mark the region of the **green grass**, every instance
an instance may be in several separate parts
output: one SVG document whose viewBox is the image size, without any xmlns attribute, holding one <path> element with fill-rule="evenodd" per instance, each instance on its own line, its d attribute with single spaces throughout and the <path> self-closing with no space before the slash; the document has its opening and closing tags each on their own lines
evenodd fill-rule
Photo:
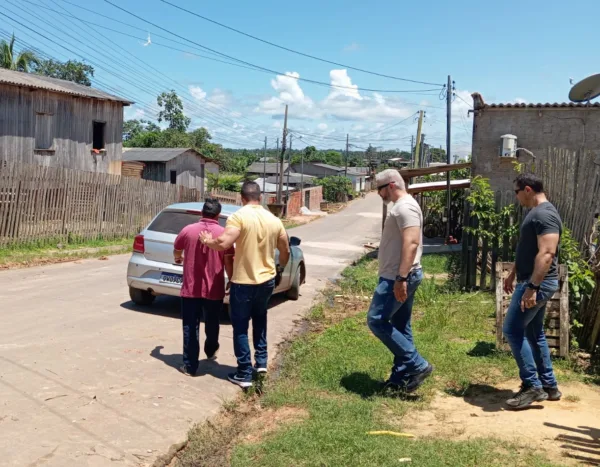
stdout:
<svg viewBox="0 0 600 467">
<path fill-rule="evenodd" d="M 450 259 L 450 255 L 446 254 L 431 254 L 422 256 L 421 262 L 424 272 L 428 274 L 444 274 L 448 272 L 448 268 Z"/>
<path fill-rule="evenodd" d="M 412 439 L 367 435 L 370 430 L 403 431 L 404 416 L 427 407 L 436 390 L 460 397 L 468 390 L 485 391 L 502 381 L 517 377 L 516 363 L 508 353 L 496 351 L 493 331 L 495 306 L 492 294 L 448 292 L 448 288 L 432 279 L 426 279 L 418 289 L 413 315 L 415 342 L 420 352 L 437 368 L 434 376 L 418 392 L 419 396 L 406 398 L 380 391 L 380 382 L 388 377 L 392 362 L 392 355 L 366 327 L 366 308 L 369 302 L 363 302 L 365 310 L 342 320 L 328 320 L 332 316 L 344 311 L 344 307 L 327 296 L 309 315 L 313 328 L 285 349 L 278 378 L 266 381 L 260 402 L 263 408 L 297 407 L 308 413 L 308 418 L 279 426 L 275 431 L 263 435 L 258 442 L 235 442 L 230 457 L 232 466 L 285 466 L 290 465 L 323 466 L 355 465 L 368 466 L 397 466 L 400 458 L 411 458 L 413 466 L 503 466 L 508 465 L 553 466 L 542 456 L 497 439 L 458 441 L 450 439 Z M 342 295 L 370 295 L 377 282 L 376 261 L 364 260 L 344 272 L 340 287 Z M 561 381 L 586 379 L 582 374 L 574 372 L 567 361 L 558 361 L 556 365 Z M 440 272 L 446 263 L 443 257 L 430 257 L 423 263 Z"/>
<path fill-rule="evenodd" d="M 83 241 L 75 243 L 62 243 L 58 241 L 52 244 L 32 245 L 22 245 L 0 248 L 0 267 L 16 267 L 89 258 L 125 253 L 131 251 L 133 238 L 124 238 L 113 240 L 103 240 Z"/>
</svg>

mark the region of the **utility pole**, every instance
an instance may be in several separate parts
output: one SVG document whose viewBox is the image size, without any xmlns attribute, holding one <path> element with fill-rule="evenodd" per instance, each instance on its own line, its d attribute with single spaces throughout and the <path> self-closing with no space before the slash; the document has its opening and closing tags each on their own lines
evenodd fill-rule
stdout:
<svg viewBox="0 0 600 467">
<path fill-rule="evenodd" d="M 303 184 L 304 176 L 304 158 L 305 150 L 301 152 L 301 182 L 300 186 L 301 200 L 301 206 L 305 206 L 305 198 L 303 190 L 304 188 Z"/>
<path fill-rule="evenodd" d="M 264 144 L 263 159 L 263 199 L 267 200 L 266 199 L 265 195 L 266 181 L 266 171 L 267 151 L 267 137 L 265 136 Z"/>
<path fill-rule="evenodd" d="M 450 75 L 448 75 L 446 103 L 447 107 L 447 136 L 446 140 L 447 146 L 447 164 L 451 164 L 451 109 L 454 86 Z M 446 215 L 447 219 L 446 228 L 446 241 L 450 235 L 450 221 L 451 199 L 451 176 L 450 171 L 447 171 L 447 198 Z"/>
<path fill-rule="evenodd" d="M 425 134 L 421 134 L 420 149 L 419 159 L 420 165 L 419 167 L 422 168 L 426 166 L 425 162 L 426 163 L 425 159 L 426 155 L 425 144 Z"/>
<path fill-rule="evenodd" d="M 277 196 L 277 204 L 281 205 L 282 201 L 283 182 L 284 168 L 284 157 L 286 148 L 287 134 L 287 125 L 288 109 L 288 105 L 286 105 L 285 108 L 284 124 L 282 142 L 282 147 L 280 159 L 280 171 L 279 184 Z"/>
<path fill-rule="evenodd" d="M 411 135 L 411 155 L 410 164 L 411 168 L 414 168 L 415 155 L 414 150 L 414 135 Z"/>
<path fill-rule="evenodd" d="M 421 167 L 420 166 L 420 150 L 421 134 L 424 114 L 423 110 L 419 111 L 419 117 L 417 131 L 416 139 L 415 154 L 415 168 Z"/>
<path fill-rule="evenodd" d="M 290 188 L 289 179 L 290 181 L 290 172 L 292 153 L 292 148 L 293 134 L 290 134 L 290 145 L 288 154 L 288 165 L 287 178 L 286 199 L 286 205 L 289 204 Z"/>
<path fill-rule="evenodd" d="M 345 177 L 347 177 L 348 166 L 349 152 L 349 136 L 347 133 L 346 148 L 345 167 Z"/>
</svg>

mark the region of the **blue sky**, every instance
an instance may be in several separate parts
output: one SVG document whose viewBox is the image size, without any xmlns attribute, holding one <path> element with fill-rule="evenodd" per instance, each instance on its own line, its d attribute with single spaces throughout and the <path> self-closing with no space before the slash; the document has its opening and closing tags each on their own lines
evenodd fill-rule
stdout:
<svg viewBox="0 0 600 467">
<path fill-rule="evenodd" d="M 445 146 L 445 103 L 438 98 L 439 93 L 395 94 L 365 92 L 360 89 L 417 90 L 436 88 L 379 77 L 309 59 L 263 44 L 177 10 L 159 0 L 114 0 L 117 4 L 166 29 L 218 51 L 276 71 L 356 89 L 325 88 L 283 76 L 246 69 L 193 56 L 200 53 L 193 44 L 178 45 L 157 36 L 169 34 L 132 17 L 105 2 L 69 1 L 135 26 L 141 30 L 113 22 L 59 0 L 27 0 L 31 3 L 14 0 L 0 0 L 0 10 L 38 31 L 33 32 L 5 17 L 0 18 L 0 31 L 15 31 L 17 38 L 55 58 L 85 58 L 96 67 L 96 86 L 130 97 L 138 103 L 126 111 L 126 117 L 155 118 L 155 101 L 158 90 L 175 88 L 183 97 L 187 113 L 193 118 L 193 126 L 206 126 L 220 143 L 232 147 L 258 147 L 267 135 L 270 148 L 280 134 L 284 104 L 289 104 L 289 125 L 296 135 L 305 135 L 298 145 L 313 144 L 319 147 L 342 147 L 346 132 L 357 149 L 371 144 L 386 148 L 410 149 L 410 135 L 417 131 L 413 114 L 422 108 L 428 112 L 424 131 L 432 144 Z M 172 2 L 230 26 L 291 48 L 349 65 L 399 77 L 443 84 L 451 73 L 459 96 L 470 103 L 470 92 L 479 91 L 487 102 L 550 102 L 567 100 L 570 77 L 577 81 L 597 71 L 597 23 L 600 1 L 584 0 L 569 2 L 528 0 L 496 2 L 469 1 L 381 2 L 306 1 L 287 4 L 270 0 L 231 3 L 172 0 Z M 463 155 L 470 151 L 471 118 L 467 115 L 468 105 L 458 98 L 453 105 L 453 151 Z M 113 28 L 140 38 L 128 38 L 105 28 Z M 158 43 L 180 48 L 188 53 L 166 49 Z M 58 16 L 52 9 L 85 20 Z M 142 45 L 149 32 L 151 44 Z M 48 38 L 71 50 L 53 44 Z M 115 41 L 119 48 L 105 41 Z"/>
</svg>

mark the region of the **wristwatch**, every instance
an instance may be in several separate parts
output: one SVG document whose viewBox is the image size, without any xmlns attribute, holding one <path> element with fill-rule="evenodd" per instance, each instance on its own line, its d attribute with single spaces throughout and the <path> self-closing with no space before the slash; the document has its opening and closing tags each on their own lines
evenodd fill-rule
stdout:
<svg viewBox="0 0 600 467">
<path fill-rule="evenodd" d="M 534 282 L 528 282 L 526 287 L 533 290 L 537 292 L 540 290 L 540 285 L 536 285 L 532 283 Z"/>
<path fill-rule="evenodd" d="M 397 275 L 395 279 L 396 282 L 406 282 L 408 281 L 408 277 L 400 276 L 402 275 Z"/>
</svg>

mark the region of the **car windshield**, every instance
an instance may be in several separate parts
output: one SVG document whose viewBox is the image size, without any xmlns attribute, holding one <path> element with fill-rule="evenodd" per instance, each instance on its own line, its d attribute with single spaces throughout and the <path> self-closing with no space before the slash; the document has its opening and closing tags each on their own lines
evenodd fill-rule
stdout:
<svg viewBox="0 0 600 467">
<path fill-rule="evenodd" d="M 182 229 L 188 225 L 199 221 L 201 217 L 200 213 L 176 211 L 162 211 L 149 226 L 147 230 L 163 233 L 174 234 L 176 235 L 180 233 Z"/>
</svg>

